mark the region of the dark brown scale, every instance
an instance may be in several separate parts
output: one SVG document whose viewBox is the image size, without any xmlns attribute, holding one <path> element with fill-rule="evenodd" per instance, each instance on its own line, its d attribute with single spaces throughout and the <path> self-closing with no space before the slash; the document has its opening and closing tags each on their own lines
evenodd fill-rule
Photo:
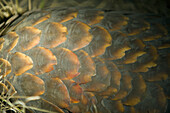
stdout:
<svg viewBox="0 0 170 113">
<path fill-rule="evenodd" d="M 20 96 L 40 96 L 40 99 L 32 101 L 26 103 L 27 105 L 51 111 L 63 113 L 66 111 L 77 113 L 83 113 L 81 112 L 91 113 L 95 112 L 102 113 L 108 112 L 109 113 L 153 113 L 162 113 L 166 111 L 167 101 L 170 97 L 169 82 L 170 67 L 169 38 L 168 29 L 164 24 L 156 22 L 152 23 L 141 15 L 135 16 L 135 14 L 124 14 L 123 12 L 105 11 L 93 9 L 78 9 L 74 8 L 62 9 L 57 9 L 49 9 L 43 12 L 39 11 L 33 12 L 27 15 L 27 17 L 22 16 L 11 25 L 11 28 L 8 33 L 0 38 L 0 72 L 1 76 L 8 78 Z M 4 87 L 6 93 L 8 89 L 4 84 L 0 84 L 0 88 Z M 14 82 L 12 82 L 12 78 L 16 78 Z"/>
</svg>

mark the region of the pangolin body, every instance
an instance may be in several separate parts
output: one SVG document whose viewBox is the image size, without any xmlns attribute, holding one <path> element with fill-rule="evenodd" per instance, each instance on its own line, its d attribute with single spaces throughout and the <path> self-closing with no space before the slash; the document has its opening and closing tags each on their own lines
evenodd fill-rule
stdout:
<svg viewBox="0 0 170 113">
<path fill-rule="evenodd" d="M 0 84 L 4 92 L 8 92 L 9 88 L 5 86 L 11 86 L 13 91 L 17 91 L 17 95 L 22 96 L 39 96 L 40 98 L 36 100 L 26 102 L 25 105 L 50 111 L 64 113 L 64 112 L 83 113 L 164 113 L 167 108 L 167 101 L 170 97 L 169 87 L 170 61 L 170 54 L 169 50 L 170 46 L 170 38 L 168 33 L 169 27 L 168 19 L 161 18 L 154 15 L 145 15 L 126 12 L 121 12 L 84 8 L 54 8 L 41 11 L 35 11 L 22 16 L 14 21 L 6 34 L 0 38 L 0 70 L 1 78 L 6 78 L 6 82 Z M 27 108 L 28 112 L 38 112 L 38 110 Z M 15 94 L 11 90 L 10 95 Z"/>
</svg>

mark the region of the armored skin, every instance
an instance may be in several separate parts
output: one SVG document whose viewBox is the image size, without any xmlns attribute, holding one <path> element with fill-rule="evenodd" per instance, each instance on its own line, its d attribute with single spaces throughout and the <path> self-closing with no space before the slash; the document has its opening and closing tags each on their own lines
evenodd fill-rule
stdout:
<svg viewBox="0 0 170 113">
<path fill-rule="evenodd" d="M 31 106 L 36 108 L 43 109 L 53 112 L 58 112 L 62 113 L 66 112 L 81 113 L 165 113 L 167 106 L 167 101 L 170 97 L 169 84 L 170 80 L 169 76 L 170 72 L 170 41 L 168 20 L 154 15 L 147 15 L 123 12 L 119 12 L 95 9 L 83 8 L 53 8 L 40 11 L 34 11 L 15 20 L 10 26 L 9 30 L 4 36 L 0 37 L 0 73 L 2 78 L 9 82 L 0 83 L 0 88 L 5 89 L 5 94 L 9 90 L 6 86 L 6 84 L 10 84 L 14 92 L 11 92 L 11 96 L 15 92 L 16 95 L 21 96 L 33 97 L 37 96 L 40 99 L 26 102 L 26 106 Z M 27 108 L 27 112 L 41 112 L 35 109 Z"/>
</svg>

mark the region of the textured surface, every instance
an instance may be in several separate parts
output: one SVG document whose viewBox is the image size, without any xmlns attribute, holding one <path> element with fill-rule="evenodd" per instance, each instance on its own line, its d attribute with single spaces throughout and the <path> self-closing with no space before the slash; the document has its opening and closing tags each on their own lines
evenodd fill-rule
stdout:
<svg viewBox="0 0 170 113">
<path fill-rule="evenodd" d="M 67 110 L 73 112 L 99 112 L 103 113 L 107 112 L 116 113 L 135 113 L 164 113 L 167 106 L 167 101 L 170 97 L 169 85 L 170 61 L 169 43 L 170 39 L 168 32 L 168 22 L 164 19 L 151 15 L 136 15 L 132 13 L 128 13 L 90 9 L 78 9 L 74 8 L 62 9 L 54 9 L 56 8 L 43 11 L 38 11 L 21 17 L 12 24 L 11 29 L 6 35 L 0 38 L 0 64 L 1 66 L 0 75 L 7 77 L 10 82 L 15 78 L 15 82 L 11 82 L 14 86 L 20 96 L 39 96 L 43 98 L 35 101 L 28 102 L 27 105 L 46 109 L 57 112 L 65 112 L 62 110 Z M 47 103 L 44 99 L 52 103 L 52 104 Z"/>
</svg>

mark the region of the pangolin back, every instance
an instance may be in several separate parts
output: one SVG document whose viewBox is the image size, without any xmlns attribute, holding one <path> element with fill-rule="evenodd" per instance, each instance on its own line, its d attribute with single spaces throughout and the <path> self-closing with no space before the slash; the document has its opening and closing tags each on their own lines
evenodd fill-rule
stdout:
<svg viewBox="0 0 170 113">
<path fill-rule="evenodd" d="M 6 35 L 0 37 L 0 69 L 1 79 L 5 78 L 4 82 L 0 84 L 4 92 L 11 89 L 5 86 L 10 86 L 13 88 L 9 95 L 14 95 L 32 97 L 39 97 L 38 99 L 30 101 L 25 101 L 26 107 L 28 105 L 27 112 L 38 112 L 39 110 L 34 108 L 44 109 L 52 112 L 95 113 L 165 113 L 167 106 L 167 101 L 170 97 L 169 87 L 170 51 L 169 53 L 170 43 L 169 45 L 170 38 L 168 33 L 169 27 L 168 19 L 159 17 L 155 15 L 147 15 L 125 12 L 84 8 L 53 8 L 42 11 L 37 11 L 31 12 L 22 16 L 13 22 Z"/>
</svg>

